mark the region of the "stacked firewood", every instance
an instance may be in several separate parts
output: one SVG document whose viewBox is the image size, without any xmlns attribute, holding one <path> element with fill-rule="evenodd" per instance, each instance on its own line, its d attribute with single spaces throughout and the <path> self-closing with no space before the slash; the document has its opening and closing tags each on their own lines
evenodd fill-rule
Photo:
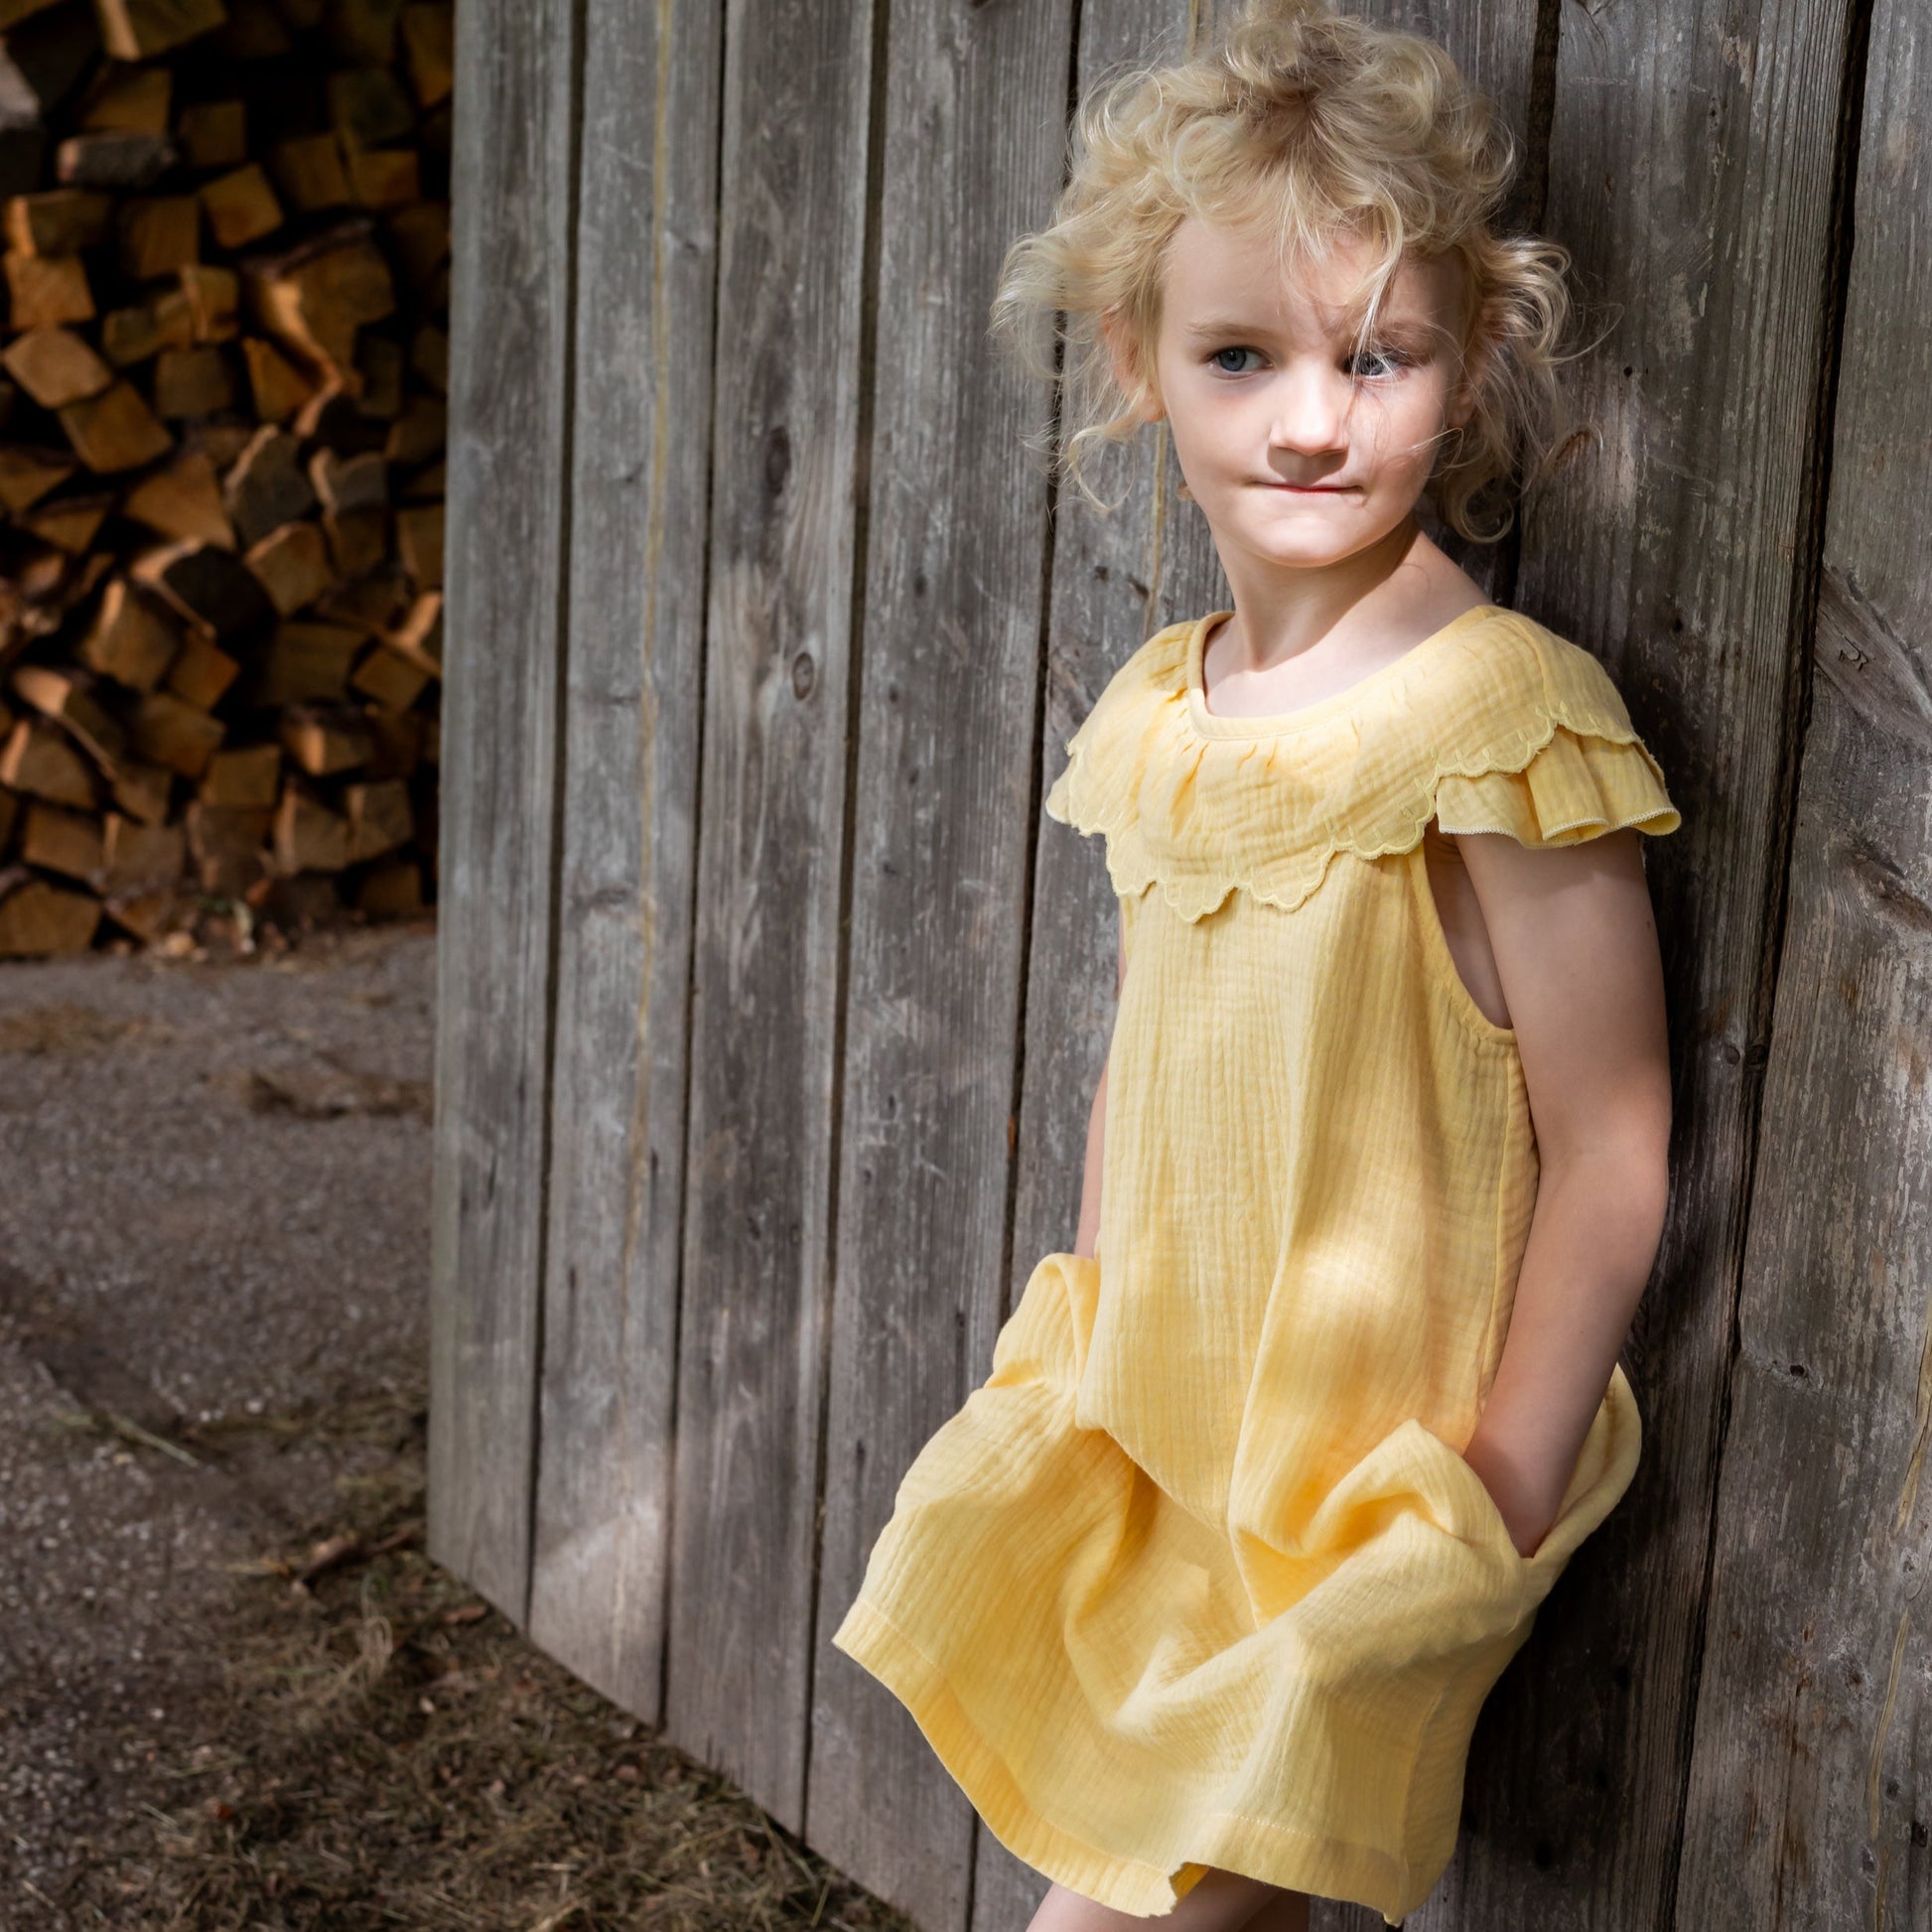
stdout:
<svg viewBox="0 0 1932 1932">
<path fill-rule="evenodd" d="M 0 178 L 7 304 L 0 380 L 0 956 L 81 949 L 118 933 L 151 943 L 210 901 L 387 915 L 414 911 L 433 894 L 443 533 L 452 8 L 425 0 L 0 0 Z"/>
</svg>

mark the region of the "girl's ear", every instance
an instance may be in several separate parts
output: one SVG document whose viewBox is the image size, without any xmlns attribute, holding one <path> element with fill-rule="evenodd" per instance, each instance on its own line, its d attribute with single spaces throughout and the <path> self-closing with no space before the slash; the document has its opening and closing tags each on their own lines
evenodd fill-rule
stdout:
<svg viewBox="0 0 1932 1932">
<path fill-rule="evenodd" d="M 1465 428 L 1473 418 L 1481 385 L 1485 381 L 1495 345 L 1479 314 L 1463 354 L 1461 372 L 1451 390 L 1446 410 L 1446 422 L 1449 427 Z"/>
<path fill-rule="evenodd" d="M 1116 380 L 1140 420 L 1148 422 L 1157 421 L 1167 414 L 1152 373 L 1143 369 L 1141 359 L 1128 328 L 1118 309 L 1110 308 L 1100 314 L 1099 325 L 1110 355 Z"/>
</svg>

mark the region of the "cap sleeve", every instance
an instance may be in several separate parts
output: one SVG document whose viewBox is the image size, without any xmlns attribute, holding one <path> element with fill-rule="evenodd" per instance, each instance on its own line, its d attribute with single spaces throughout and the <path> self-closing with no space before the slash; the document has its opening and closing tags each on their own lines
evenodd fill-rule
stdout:
<svg viewBox="0 0 1932 1932">
<path fill-rule="evenodd" d="M 1623 741 L 1558 727 L 1521 768 L 1444 775 L 1436 789 L 1437 818 L 1443 832 L 1456 834 L 1502 831 L 1527 847 L 1570 845 L 1629 826 L 1655 836 L 1675 831 L 1682 822 L 1655 759 L 1635 736 Z"/>
<path fill-rule="evenodd" d="M 1657 837 L 1679 829 L 1681 816 L 1668 793 L 1662 769 L 1633 727 L 1620 693 L 1599 660 L 1580 646 L 1547 632 L 1541 634 L 1547 695 L 1541 731 L 1533 744 L 1494 748 L 1500 754 L 1471 769 L 1452 769 L 1440 774 L 1435 790 L 1436 816 L 1443 831 L 1453 834 L 1501 831 L 1529 848 L 1571 845 L 1630 826 Z"/>
<path fill-rule="evenodd" d="M 1171 626 L 1145 641 L 1113 674 L 1081 725 L 1065 743 L 1066 762 L 1041 802 L 1044 814 L 1087 835 L 1104 835 L 1112 846 L 1136 823 L 1139 795 L 1160 729 L 1163 710 L 1185 626 Z"/>
</svg>

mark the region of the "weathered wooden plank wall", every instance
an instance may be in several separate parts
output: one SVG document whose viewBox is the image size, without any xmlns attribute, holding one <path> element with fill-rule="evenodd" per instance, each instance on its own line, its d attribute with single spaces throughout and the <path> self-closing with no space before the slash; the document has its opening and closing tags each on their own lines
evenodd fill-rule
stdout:
<svg viewBox="0 0 1932 1932">
<path fill-rule="evenodd" d="M 1730 1360 L 1678 1899 L 1683 1924 L 1912 1928 L 1932 1923 L 1932 1657 L 1923 1592 L 1932 1557 L 1932 1493 L 1923 1481 L 1932 1400 L 1932 568 L 1916 511 L 1932 479 L 1932 255 L 1926 237 L 1932 206 L 1932 38 L 1914 0 L 1882 0 L 1872 17 L 1863 103 L 1848 92 L 1847 189 L 1856 168 L 1855 244 L 1829 454 L 1829 506 L 1822 530 L 1804 533 L 1808 715 L 1788 856 L 1760 1142 L 1751 1182 L 1742 1286 Z"/>
<path fill-rule="evenodd" d="M 1045 400 L 988 356 L 983 322 L 1003 246 L 1051 205 L 1070 93 L 1116 61 L 1212 31 L 1211 0 L 857 3 L 467 0 L 461 19 L 447 778 L 430 1544 L 579 1673 L 710 1763 L 932 1932 L 1014 1932 L 1044 1886 L 983 1831 L 898 1705 L 827 1645 L 911 1453 L 986 1372 L 996 1331 L 1039 1256 L 1071 1244 L 1087 1110 L 1112 1016 L 1116 913 L 1098 852 L 1037 813 L 1069 735 L 1116 664 L 1156 626 L 1226 601 L 1206 531 L 1157 434 L 1101 477 L 1116 512 L 1049 495 L 1017 436 Z M 1493 551 L 1449 545 L 1488 587 L 1600 653 L 1669 773 L 1687 825 L 1648 854 L 1670 981 L 1678 1110 L 1671 1225 L 1630 1353 L 1647 1446 L 1633 1492 L 1578 1557 L 1485 1709 L 1471 1761 L 1462 1854 L 1418 1924 L 1640 1928 L 1920 1923 L 1927 1914 L 1927 1650 L 1909 1612 L 1926 1552 L 1927 1250 L 1928 609 L 1906 504 L 1927 464 L 1923 158 L 1928 56 L 1906 0 L 1674 0 L 1595 11 L 1554 0 L 1382 0 L 1365 12 L 1436 35 L 1487 85 L 1526 143 L 1514 217 L 1568 241 L 1605 333 L 1572 376 L 1598 434 Z M 1374 1915 L 1323 1905 L 1316 1925 L 1372 1927 Z"/>
</svg>

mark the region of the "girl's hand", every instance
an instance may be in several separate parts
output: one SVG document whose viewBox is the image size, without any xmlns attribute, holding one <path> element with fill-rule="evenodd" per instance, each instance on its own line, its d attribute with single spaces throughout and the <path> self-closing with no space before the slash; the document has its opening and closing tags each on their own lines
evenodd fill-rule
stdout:
<svg viewBox="0 0 1932 1932">
<path fill-rule="evenodd" d="M 1553 1499 L 1527 1492 L 1534 1487 L 1517 1479 L 1509 1463 L 1480 1439 L 1480 1429 L 1461 1452 L 1495 1503 L 1519 1556 L 1533 1556 L 1561 1509 L 1561 1491 Z"/>
</svg>

